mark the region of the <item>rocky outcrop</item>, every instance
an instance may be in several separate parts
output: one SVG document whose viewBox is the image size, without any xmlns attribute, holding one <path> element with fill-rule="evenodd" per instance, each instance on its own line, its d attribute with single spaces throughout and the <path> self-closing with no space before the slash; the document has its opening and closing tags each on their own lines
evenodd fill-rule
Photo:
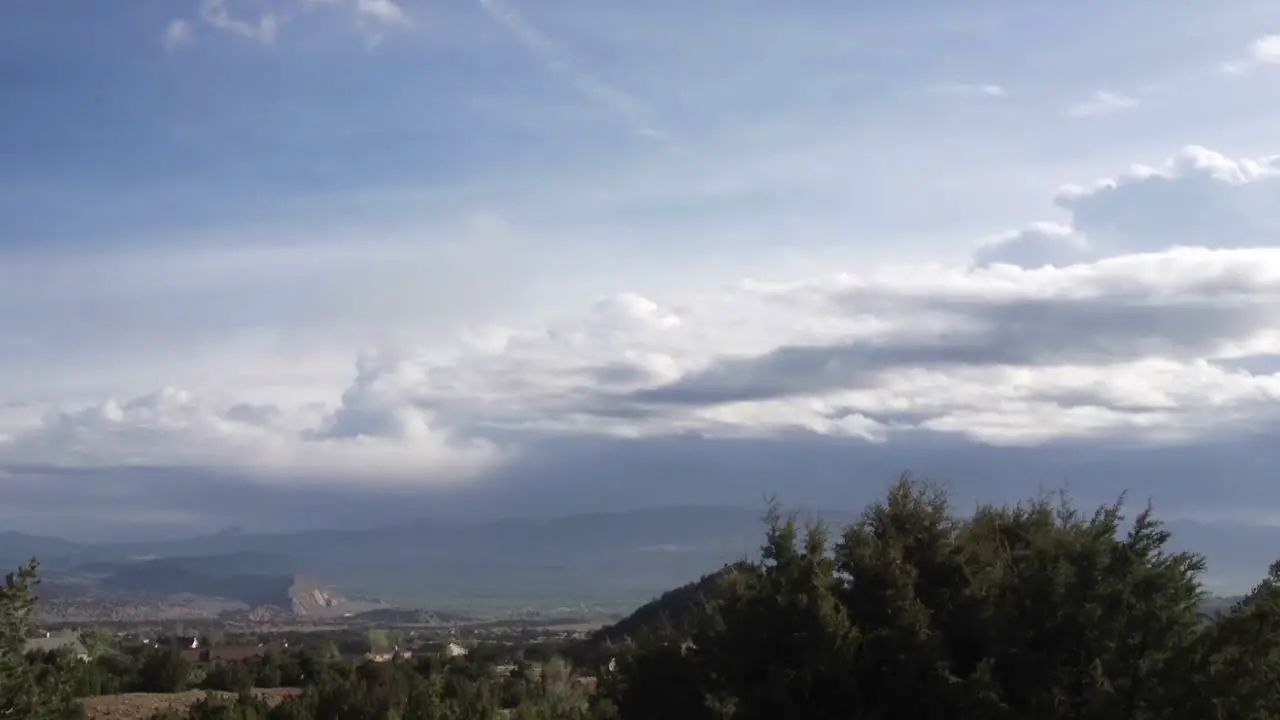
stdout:
<svg viewBox="0 0 1280 720">
<path fill-rule="evenodd" d="M 349 610 L 347 601 L 343 598 L 311 578 L 303 576 L 297 576 L 289 590 L 290 602 L 290 609 L 294 615 L 302 617 L 330 617 L 343 614 Z"/>
</svg>

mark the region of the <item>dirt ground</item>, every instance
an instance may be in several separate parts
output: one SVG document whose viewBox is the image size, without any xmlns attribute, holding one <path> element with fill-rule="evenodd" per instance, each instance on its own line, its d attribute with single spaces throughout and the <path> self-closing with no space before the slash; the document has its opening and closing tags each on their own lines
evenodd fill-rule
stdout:
<svg viewBox="0 0 1280 720">
<path fill-rule="evenodd" d="M 157 694 L 141 693 L 99 696 L 84 699 L 84 703 L 88 717 L 95 720 L 145 720 L 156 713 L 172 709 L 184 709 L 193 705 L 205 696 L 206 692 L 197 690 L 171 694 Z M 273 705 L 287 697 L 301 692 L 293 688 L 279 688 L 277 689 L 262 689 L 253 691 Z M 216 693 L 230 697 L 228 693 Z"/>
</svg>

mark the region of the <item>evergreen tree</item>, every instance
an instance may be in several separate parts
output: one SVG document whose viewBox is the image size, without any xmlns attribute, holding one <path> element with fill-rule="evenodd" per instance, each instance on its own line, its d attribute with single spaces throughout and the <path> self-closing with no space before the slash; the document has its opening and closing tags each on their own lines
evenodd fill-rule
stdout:
<svg viewBox="0 0 1280 720">
<path fill-rule="evenodd" d="M 27 639 L 32 635 L 36 596 L 38 561 L 33 559 L 29 564 L 6 576 L 0 591 L 0 718 L 19 718 L 23 720 L 67 720 L 83 716 L 83 710 L 74 697 L 72 686 L 61 673 L 45 670 L 27 660 L 24 653 Z"/>
<path fill-rule="evenodd" d="M 1082 514 L 1065 498 L 1041 498 L 1013 507 L 979 507 L 969 518 L 958 518 L 942 489 L 905 478 L 831 542 L 826 528 L 771 511 L 761 561 L 735 573 L 719 600 L 706 604 L 689 632 L 658 631 L 631 644 L 602 688 L 621 718 L 852 718 L 856 720 L 968 719 L 993 720 L 1215 720 L 1280 718 L 1280 565 L 1239 606 L 1210 620 L 1200 616 L 1202 558 L 1168 550 L 1169 534 L 1147 509 L 1126 525 L 1119 502 Z"/>
<path fill-rule="evenodd" d="M 269 652 L 262 658 L 257 671 L 257 675 L 252 684 L 256 687 L 263 688 L 273 688 L 280 687 L 282 680 L 281 660 L 278 654 L 274 652 Z"/>
</svg>

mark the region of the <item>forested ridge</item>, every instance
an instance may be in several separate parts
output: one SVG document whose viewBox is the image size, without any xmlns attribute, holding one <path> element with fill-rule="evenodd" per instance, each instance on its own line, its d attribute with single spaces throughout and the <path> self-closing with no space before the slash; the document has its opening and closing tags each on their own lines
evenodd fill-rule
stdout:
<svg viewBox="0 0 1280 720">
<path fill-rule="evenodd" d="M 1126 520 L 1120 501 L 1086 513 L 1062 497 L 1039 498 L 1016 506 L 984 506 L 962 516 L 936 486 L 904 479 L 845 529 L 800 523 L 774 508 L 767 517 L 761 561 L 736 564 L 633 616 L 632 621 L 564 651 L 579 667 L 559 659 L 497 678 L 474 661 L 347 664 L 310 658 L 307 671 L 297 673 L 302 693 L 270 709 L 252 697 L 202 703 L 189 717 L 354 720 L 465 718 L 778 719 L 900 719 L 1280 720 L 1280 565 L 1275 565 L 1251 593 L 1219 614 L 1204 612 L 1203 559 L 1169 549 L 1169 535 L 1148 509 Z M 76 718 L 77 673 L 87 672 L 73 664 L 21 658 L 21 643 L 30 631 L 34 566 L 10 575 L 0 600 L 0 718 Z M 594 692 L 576 674 L 598 678 Z"/>
</svg>

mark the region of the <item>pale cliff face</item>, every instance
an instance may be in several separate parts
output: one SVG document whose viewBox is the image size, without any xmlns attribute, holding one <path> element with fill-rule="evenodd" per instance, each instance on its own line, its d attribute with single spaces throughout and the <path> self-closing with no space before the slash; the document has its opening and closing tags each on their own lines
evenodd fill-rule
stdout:
<svg viewBox="0 0 1280 720">
<path fill-rule="evenodd" d="M 295 615 L 311 615 L 324 614 L 328 611 L 345 605 L 345 599 L 329 590 L 318 586 L 315 582 L 305 578 L 297 578 L 293 587 L 290 592 L 292 609 Z"/>
</svg>

